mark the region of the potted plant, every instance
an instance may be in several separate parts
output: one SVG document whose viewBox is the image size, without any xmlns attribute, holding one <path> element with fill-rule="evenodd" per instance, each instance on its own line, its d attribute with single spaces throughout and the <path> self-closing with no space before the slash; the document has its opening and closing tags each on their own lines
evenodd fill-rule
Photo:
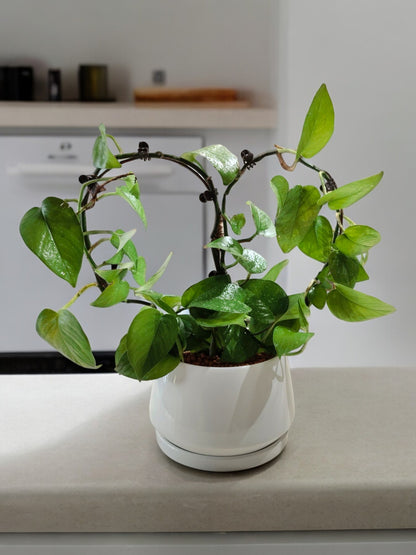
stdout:
<svg viewBox="0 0 416 555">
<path fill-rule="evenodd" d="M 94 172 L 80 176 L 80 196 L 73 202 L 54 197 L 45 198 L 40 207 L 31 208 L 21 219 L 20 230 L 24 242 L 51 271 L 74 287 L 84 258 L 91 265 L 94 281 L 83 286 L 60 310 L 44 309 L 37 318 L 36 328 L 41 337 L 69 359 L 86 368 L 95 368 L 96 364 L 88 339 L 70 308 L 87 288 L 98 288 L 93 307 L 107 308 L 119 303 L 136 302 L 138 310 L 128 330 L 123 330 L 115 356 L 115 370 L 125 376 L 139 380 L 154 380 L 150 410 L 159 445 L 168 456 L 186 465 L 209 470 L 234 470 L 256 466 L 273 458 L 284 448 L 295 411 L 287 357 L 301 353 L 312 336 L 308 323 L 311 308 L 322 310 L 326 306 L 335 317 L 350 321 L 363 321 L 393 312 L 393 307 L 354 288 L 356 284 L 369 278 L 364 267 L 370 249 L 380 241 L 379 233 L 369 226 L 354 222 L 343 213 L 345 209 L 372 191 L 382 178 L 382 172 L 338 187 L 329 172 L 309 162 L 329 141 L 334 129 L 334 109 L 326 87 L 322 85 L 315 95 L 306 116 L 297 149 L 293 150 L 275 145 L 273 149 L 257 156 L 245 149 L 241 154 L 243 163 L 223 145 L 212 145 L 179 156 L 152 151 L 146 143 L 140 142 L 137 152 L 125 152 L 102 124 L 93 149 Z M 213 208 L 213 228 L 210 242 L 205 246 L 212 254 L 212 267 L 208 276 L 173 296 L 157 291 L 157 281 L 168 266 L 170 255 L 151 278 L 146 276 L 146 262 L 133 242 L 131 230 L 100 231 L 88 228 L 88 214 L 114 196 L 123 197 L 146 226 L 145 207 L 141 204 L 139 183 L 127 163 L 138 159 L 149 163 L 154 159 L 183 165 L 204 187 L 198 199 Z M 284 172 L 291 172 L 299 165 L 309 168 L 318 184 L 290 186 L 283 174 L 272 177 L 270 184 L 277 203 L 271 215 L 247 200 L 251 231 L 246 232 L 246 216 L 229 208 L 229 197 L 244 174 L 267 157 L 274 157 Z M 276 281 L 288 261 L 284 259 L 268 264 L 263 256 L 245 246 L 258 236 L 277 241 L 284 255 L 296 248 L 320 264 L 320 270 L 306 283 L 303 291 L 287 294 Z M 100 245 L 105 241 L 113 246 L 113 255 L 100 260 Z M 244 270 L 244 278 L 232 278 L 234 267 Z M 206 171 L 202 163 L 207 162 L 211 170 Z M 212 167 L 218 179 L 211 178 Z"/>
</svg>

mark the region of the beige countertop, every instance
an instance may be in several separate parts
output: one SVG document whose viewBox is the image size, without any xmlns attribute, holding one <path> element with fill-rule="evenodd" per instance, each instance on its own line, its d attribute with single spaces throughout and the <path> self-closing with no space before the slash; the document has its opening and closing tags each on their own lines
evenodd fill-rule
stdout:
<svg viewBox="0 0 416 555">
<path fill-rule="evenodd" d="M 0 106 L 0 129 L 11 129 L 15 131 L 21 128 L 83 128 L 90 127 L 97 128 L 100 123 L 105 122 L 108 128 L 175 129 L 275 129 L 277 122 L 276 110 L 272 108 L 260 107 L 221 107 L 215 106 L 205 107 L 185 104 L 181 105 L 141 106 L 130 103 L 104 102 L 43 102 L 1 101 Z"/>
<path fill-rule="evenodd" d="M 416 528 L 416 368 L 352 369 L 294 369 L 293 377 L 297 413 L 286 450 L 274 461 L 254 470 L 225 474 L 206 473 L 182 467 L 166 458 L 158 449 L 148 417 L 149 384 L 141 383 L 113 374 L 0 376 L 0 532 L 174 532 L 390 529 Z"/>
</svg>

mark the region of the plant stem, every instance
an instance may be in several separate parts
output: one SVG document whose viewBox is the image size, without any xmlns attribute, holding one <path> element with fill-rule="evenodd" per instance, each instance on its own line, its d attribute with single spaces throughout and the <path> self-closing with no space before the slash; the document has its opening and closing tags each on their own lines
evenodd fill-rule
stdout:
<svg viewBox="0 0 416 555">
<path fill-rule="evenodd" d="M 64 305 L 61 310 L 64 310 L 69 308 L 86 290 L 92 287 L 97 287 L 97 283 L 93 282 L 85 285 L 71 298 L 69 302 Z"/>
</svg>

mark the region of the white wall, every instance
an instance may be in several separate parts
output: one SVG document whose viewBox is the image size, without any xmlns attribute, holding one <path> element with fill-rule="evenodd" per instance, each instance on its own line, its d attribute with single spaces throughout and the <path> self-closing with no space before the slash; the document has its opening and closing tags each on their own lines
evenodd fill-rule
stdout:
<svg viewBox="0 0 416 555">
<path fill-rule="evenodd" d="M 414 283 L 415 265 L 414 226 L 414 208 L 416 200 L 414 173 L 416 72 L 414 59 L 416 43 L 414 28 L 416 5 L 410 0 L 403 0 L 393 3 L 388 0 L 364 0 L 359 2 L 324 0 L 279 2 L 280 49 L 277 87 L 279 102 L 279 141 L 295 148 L 305 112 L 315 91 L 325 81 L 335 104 L 336 128 L 332 141 L 316 158 L 316 163 L 332 173 L 340 185 L 385 170 L 384 179 L 374 192 L 360 203 L 345 212 L 357 222 L 373 226 L 381 232 L 382 241 L 371 253 L 367 268 L 371 281 L 358 288 L 396 306 L 397 312 L 393 315 L 366 323 L 354 324 L 340 322 L 333 318 L 326 309 L 322 313 L 315 311 L 311 331 L 318 332 L 302 356 L 292 360 L 294 366 L 399 365 L 413 365 L 415 361 L 413 346 L 415 300 Z M 314 275 L 315 266 L 309 268 L 303 261 L 295 259 L 291 265 L 290 286 L 303 288 Z"/>
</svg>

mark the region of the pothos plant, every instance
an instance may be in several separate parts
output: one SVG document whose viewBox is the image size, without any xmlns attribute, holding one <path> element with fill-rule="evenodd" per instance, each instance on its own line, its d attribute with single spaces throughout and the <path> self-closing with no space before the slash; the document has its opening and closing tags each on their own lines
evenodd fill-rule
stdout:
<svg viewBox="0 0 416 555">
<path fill-rule="evenodd" d="M 245 149 L 241 154 L 243 163 L 223 145 L 212 145 L 178 156 L 152 151 L 143 141 L 136 152 L 124 152 L 102 124 L 93 149 L 94 172 L 80 177 L 81 189 L 77 200 L 49 197 L 26 213 L 21 221 L 20 230 L 24 242 L 51 271 L 75 288 L 84 257 L 90 264 L 94 281 L 83 286 L 60 310 L 44 309 L 37 318 L 36 327 L 38 334 L 57 350 L 80 366 L 95 369 L 96 364 L 88 338 L 69 308 L 87 288 L 97 288 L 97 298 L 90 304 L 101 309 L 120 303 L 136 302 L 138 310 L 128 329 L 124 331 L 115 355 L 115 369 L 121 374 L 140 380 L 156 379 L 169 373 L 183 360 L 219 361 L 220 365 L 243 363 L 261 357 L 293 355 L 302 351 L 313 334 L 309 330 L 308 319 L 311 307 L 323 310 L 326 305 L 335 317 L 349 321 L 362 321 L 385 315 L 393 311 L 393 307 L 378 299 L 355 289 L 356 284 L 369 278 L 364 266 L 370 249 L 380 241 L 380 234 L 369 226 L 353 222 L 343 211 L 372 191 L 382 178 L 382 172 L 338 187 L 329 172 L 308 162 L 328 143 L 334 128 L 334 109 L 326 87 L 322 85 L 314 97 L 306 116 L 298 145 L 294 150 L 275 145 L 273 149 L 257 156 Z M 141 202 L 139 184 L 133 172 L 124 168 L 134 159 L 149 162 L 154 159 L 179 164 L 191 172 L 204 188 L 198 200 L 210 204 L 215 215 L 210 242 L 206 246 L 212 253 L 212 269 L 207 277 L 174 296 L 157 291 L 156 283 L 168 265 L 169 257 L 151 278 L 146 276 L 146 262 L 133 242 L 131 230 L 100 231 L 88 228 L 88 214 L 103 202 L 110 202 L 113 196 L 123 197 L 146 226 L 145 208 Z M 234 214 L 228 203 L 230 196 L 245 173 L 267 157 L 274 157 L 284 171 L 291 172 L 299 165 L 306 166 L 316 177 L 317 185 L 296 185 L 291 187 L 283 175 L 273 177 L 270 183 L 276 202 L 276 210 L 270 215 L 251 201 L 247 201 L 253 232 L 244 237 L 246 217 L 243 213 Z M 268 266 L 264 257 L 245 245 L 258 236 L 276 240 L 285 255 L 295 248 L 323 265 L 301 292 L 287 294 L 276 281 L 288 261 L 284 258 Z M 113 256 L 100 259 L 100 245 L 105 241 L 114 248 Z M 245 277 L 233 280 L 231 273 L 235 266 L 243 267 Z M 324 208 L 334 215 L 334 224 L 320 211 Z M 218 185 L 210 174 L 212 167 L 216 170 Z M 294 162 L 287 163 L 288 153 Z M 204 169 L 204 161 L 211 169 Z"/>
</svg>

